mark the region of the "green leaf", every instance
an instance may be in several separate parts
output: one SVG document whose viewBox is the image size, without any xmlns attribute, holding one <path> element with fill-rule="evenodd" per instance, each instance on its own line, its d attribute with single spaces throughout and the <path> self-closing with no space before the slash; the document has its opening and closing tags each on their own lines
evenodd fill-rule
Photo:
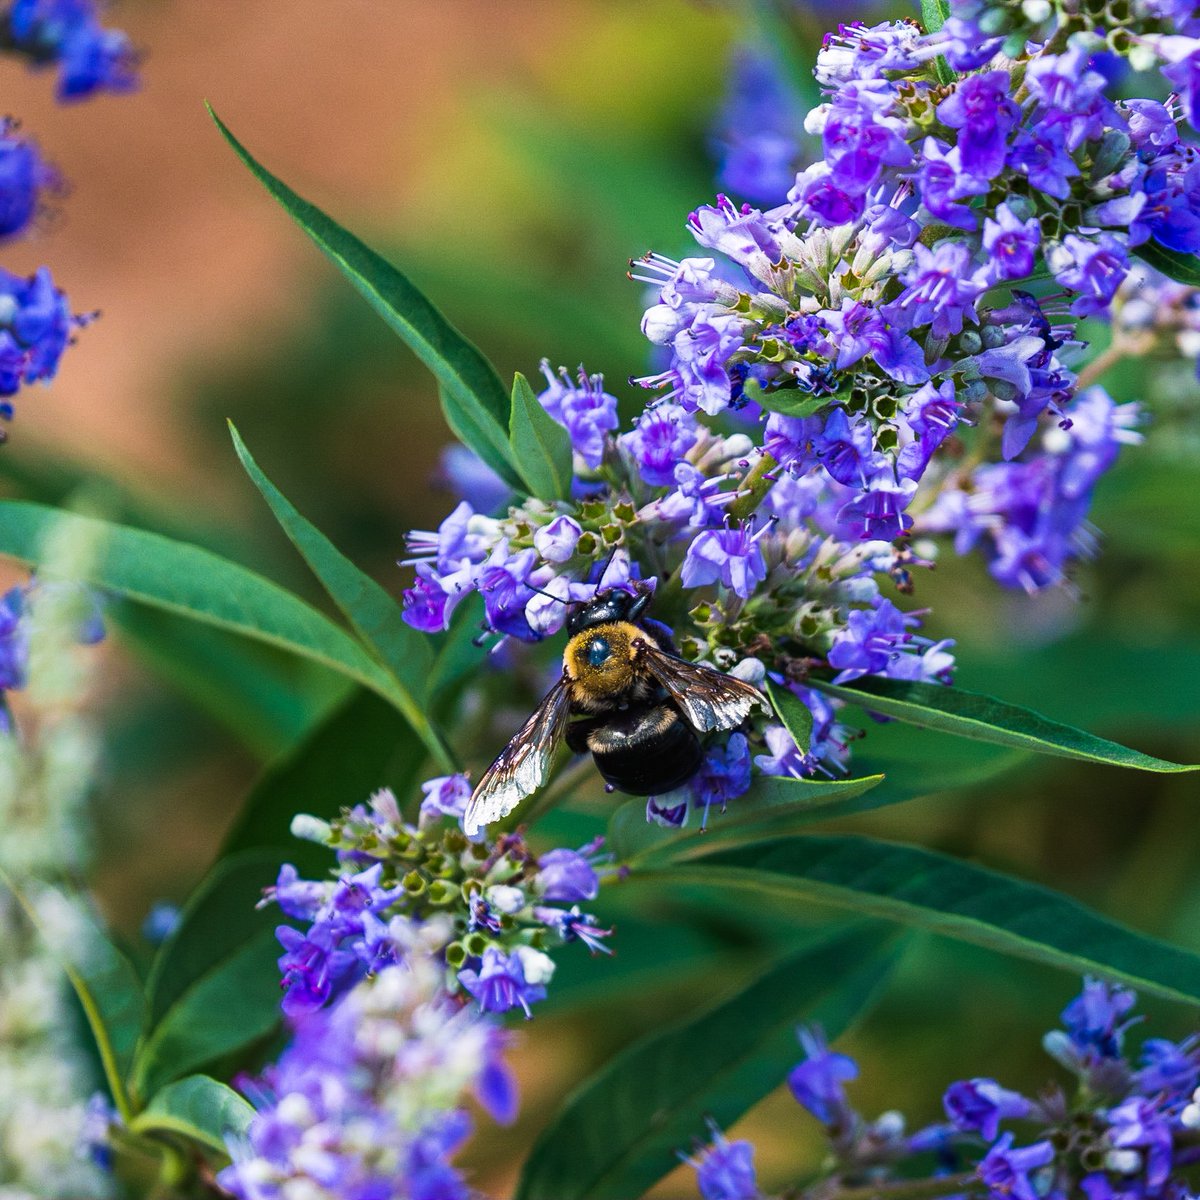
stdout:
<svg viewBox="0 0 1200 1200">
<path fill-rule="evenodd" d="M 720 851 L 701 860 L 658 870 L 635 870 L 630 877 L 654 886 L 700 884 L 785 899 L 795 903 L 826 902 L 872 916 L 885 917 L 978 945 L 1070 971 L 1103 975 L 1170 999 L 1200 1003 L 1200 956 L 1127 928 L 1050 889 L 921 848 L 849 835 L 811 835 L 786 841 Z"/>
<path fill-rule="evenodd" d="M 457 769 L 452 752 L 427 715 L 427 686 L 433 663 L 433 652 L 427 639 L 403 621 L 401 606 L 375 581 L 353 564 L 283 496 L 258 466 L 231 422 L 231 434 L 241 463 L 271 509 L 278 522 L 357 633 L 372 650 L 395 682 L 391 697 L 419 735 L 442 770 L 450 774 Z"/>
<path fill-rule="evenodd" d="M 516 1193 L 516 1200 L 628 1200 L 643 1193 L 678 1164 L 677 1152 L 705 1133 L 708 1116 L 725 1128 L 781 1082 L 795 1054 L 795 1024 L 800 1021 L 818 1021 L 833 1038 L 843 1031 L 870 1001 L 894 963 L 895 955 L 886 953 L 887 938 L 876 928 L 859 925 L 816 941 L 773 967 L 741 991 L 712 1008 L 630 1046 L 573 1093 L 532 1150 Z"/>
<path fill-rule="evenodd" d="M 82 903 L 47 885 L 39 884 L 36 891 L 22 889 L 7 872 L 0 868 L 0 882 L 9 889 L 64 970 L 84 1012 L 113 1101 L 123 1118 L 128 1120 L 133 1109 L 124 1085 L 143 1021 L 144 1007 L 142 985 L 132 965 L 110 940 L 102 927 Z"/>
<path fill-rule="evenodd" d="M 408 723 L 390 706 L 371 693 L 359 690 L 308 734 L 302 742 L 267 769 L 251 791 L 221 849 L 221 858 L 253 850 L 273 850 L 276 863 L 288 860 L 304 875 L 323 875 L 333 862 L 331 852 L 320 845 L 291 836 L 291 819 L 300 812 L 331 820 L 342 808 L 364 802 L 371 793 L 385 786 L 401 787 L 415 778 L 424 759 L 421 747 Z"/>
<path fill-rule="evenodd" d="M 525 490 L 508 441 L 509 398 L 499 377 L 482 353 L 446 320 L 406 276 L 259 164 L 233 135 L 210 107 L 209 112 L 222 135 L 255 177 L 387 323 L 403 339 L 437 379 L 444 414 L 453 432 L 515 489 Z"/>
<path fill-rule="evenodd" d="M 1154 241 L 1149 241 L 1139 246 L 1134 252 L 1149 265 L 1175 281 L 1191 286 L 1200 286 L 1200 256 L 1169 249 Z"/>
<path fill-rule="evenodd" d="M 940 30 L 950 15 L 950 8 L 948 0 L 921 0 L 921 7 L 922 21 L 927 32 L 931 34 Z"/>
<path fill-rule="evenodd" d="M 746 394 L 762 408 L 768 411 L 799 418 L 809 416 L 829 406 L 831 402 L 830 396 L 812 396 L 795 389 L 765 390 L 753 381 L 747 381 Z"/>
<path fill-rule="evenodd" d="M 144 1109 L 129 1124 L 135 1134 L 167 1134 L 180 1136 L 226 1156 L 228 1139 L 244 1137 L 255 1114 L 251 1105 L 225 1084 L 204 1075 L 192 1075 L 168 1085 L 157 1092 Z"/>
<path fill-rule="evenodd" d="M 768 696 L 775 711 L 802 753 L 807 753 L 811 745 L 813 725 L 813 716 L 808 706 L 788 688 L 778 685 L 769 679 L 766 685 Z"/>
<path fill-rule="evenodd" d="M 922 23 L 928 33 L 933 34 L 940 30 L 950 15 L 949 0 L 921 0 Z M 934 61 L 934 69 L 940 83 L 948 85 L 955 81 L 956 75 L 944 57 L 939 55 Z"/>
<path fill-rule="evenodd" d="M 896 718 L 907 723 L 989 743 L 1045 754 L 1162 773 L 1199 771 L 1199 766 L 1171 763 L 1119 745 L 1073 727 L 1055 722 L 1029 709 L 1007 703 L 985 695 L 936 684 L 900 681 L 876 677 L 864 677 L 842 687 L 813 678 L 807 681 L 811 687 L 875 713 Z"/>
<path fill-rule="evenodd" d="M 514 378 L 511 400 L 510 441 L 514 458 L 531 494 L 543 500 L 569 499 L 573 477 L 573 453 L 568 431 L 546 411 L 536 397 L 524 374 L 517 373 Z"/>
<path fill-rule="evenodd" d="M 730 802 L 726 812 L 711 811 L 706 829 L 667 830 L 645 820 L 645 803 L 639 799 L 622 805 L 611 819 L 607 841 L 618 862 L 669 861 L 733 844 L 786 836 L 822 817 L 826 805 L 839 807 L 879 786 L 884 780 L 882 773 L 846 780 L 826 780 L 758 776 L 748 793 Z"/>
<path fill-rule="evenodd" d="M 90 535 L 102 550 L 83 581 L 141 603 L 275 646 L 322 664 L 374 690 L 400 707 L 395 681 L 351 635 L 294 594 L 250 570 L 203 549 L 151 533 L 79 516 L 25 501 L 0 501 L 0 553 L 32 565 L 39 565 L 44 536 L 55 523 L 65 520 L 78 521 L 92 528 Z"/>
<path fill-rule="evenodd" d="M 268 1035 L 279 1020 L 280 987 L 276 960 L 281 952 L 273 932 L 281 917 L 276 909 L 256 909 L 264 888 L 276 882 L 281 855 L 270 850 L 244 852 L 222 860 L 198 887 L 186 905 L 179 926 L 156 954 L 146 986 L 149 1011 L 146 1031 L 138 1048 L 131 1076 L 131 1090 L 141 1097 L 151 1095 L 170 1081 Z"/>
<path fill-rule="evenodd" d="M 141 604 L 117 603 L 109 605 L 107 611 L 141 660 L 170 685 L 222 725 L 260 760 L 270 760 L 291 746 L 351 688 L 347 680 L 306 659 L 186 618 Z"/>
</svg>

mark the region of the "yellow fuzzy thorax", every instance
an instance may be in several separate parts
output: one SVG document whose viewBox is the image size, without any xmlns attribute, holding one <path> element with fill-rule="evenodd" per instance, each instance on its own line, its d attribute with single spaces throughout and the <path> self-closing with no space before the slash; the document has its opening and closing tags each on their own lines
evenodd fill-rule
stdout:
<svg viewBox="0 0 1200 1200">
<path fill-rule="evenodd" d="M 629 622 L 612 622 L 595 626 L 572 637 L 564 650 L 564 670 L 574 686 L 573 691 L 580 702 L 590 700 L 601 701 L 618 696 L 628 691 L 635 681 L 635 642 L 646 640 L 647 634 Z M 607 642 L 607 656 L 598 664 L 591 658 L 599 650 L 598 641 Z"/>
</svg>

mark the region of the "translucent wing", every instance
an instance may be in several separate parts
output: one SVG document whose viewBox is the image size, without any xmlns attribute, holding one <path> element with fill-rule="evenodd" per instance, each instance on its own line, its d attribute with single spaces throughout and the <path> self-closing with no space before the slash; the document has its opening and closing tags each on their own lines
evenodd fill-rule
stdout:
<svg viewBox="0 0 1200 1200">
<path fill-rule="evenodd" d="M 741 680 L 704 665 L 689 663 L 664 651 L 646 639 L 637 643 L 641 663 L 669 693 L 691 725 L 700 732 L 735 729 L 744 722 L 757 705 L 768 711 L 765 699 L 758 689 Z"/>
<path fill-rule="evenodd" d="M 508 814 L 526 797 L 533 793 L 545 782 L 554 751 L 563 734 L 569 715 L 569 694 L 565 678 L 561 678 L 550 690 L 534 713 L 508 744 L 484 774 L 469 801 L 464 819 L 464 827 L 468 835 Z"/>
</svg>

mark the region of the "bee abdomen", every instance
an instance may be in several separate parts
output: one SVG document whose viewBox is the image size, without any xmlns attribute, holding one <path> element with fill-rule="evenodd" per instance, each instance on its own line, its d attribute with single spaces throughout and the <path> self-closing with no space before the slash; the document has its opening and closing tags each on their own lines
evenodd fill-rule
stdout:
<svg viewBox="0 0 1200 1200">
<path fill-rule="evenodd" d="M 702 751 L 696 733 L 673 705 L 657 704 L 652 706 L 632 708 L 621 714 L 597 723 L 587 736 L 587 745 L 603 778 L 618 790 L 631 795 L 651 795 L 662 794 L 684 783 L 696 773 L 702 761 Z"/>
</svg>

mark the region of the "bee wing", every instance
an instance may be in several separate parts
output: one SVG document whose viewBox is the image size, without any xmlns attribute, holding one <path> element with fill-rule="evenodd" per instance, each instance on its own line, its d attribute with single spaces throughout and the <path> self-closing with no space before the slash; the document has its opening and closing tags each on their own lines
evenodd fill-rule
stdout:
<svg viewBox="0 0 1200 1200">
<path fill-rule="evenodd" d="M 508 814 L 526 797 L 534 792 L 545 782 L 554 752 L 563 734 L 569 715 L 569 693 L 565 678 L 560 678 L 550 690 L 534 713 L 508 744 L 484 774 L 471 796 L 464 818 L 464 828 L 468 835 Z"/>
<path fill-rule="evenodd" d="M 637 643 L 641 663 L 668 692 L 691 725 L 699 732 L 735 729 L 744 722 L 756 706 L 768 709 L 763 694 L 750 684 L 705 665 L 691 663 L 670 654 L 645 639 Z"/>
</svg>

